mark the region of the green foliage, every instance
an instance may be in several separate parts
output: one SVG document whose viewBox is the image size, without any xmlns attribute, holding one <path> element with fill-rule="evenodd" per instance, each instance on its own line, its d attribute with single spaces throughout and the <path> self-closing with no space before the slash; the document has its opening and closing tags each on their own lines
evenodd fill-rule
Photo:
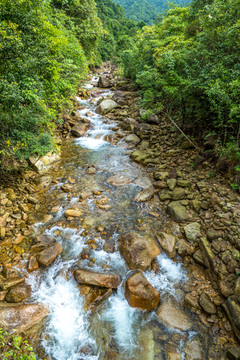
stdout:
<svg viewBox="0 0 240 360">
<path fill-rule="evenodd" d="M 100 60 L 96 50 L 98 39 L 101 34 L 102 29 L 100 20 L 97 16 L 96 6 L 93 0 L 89 1 L 66 0 L 56 1 L 47 0 L 43 1 L 37 0 L 0 0 L 0 125 L 1 129 L 0 138 L 1 156 L 11 156 L 28 158 L 32 154 L 45 154 L 52 146 L 51 134 L 54 130 L 54 122 L 62 108 L 67 104 L 75 93 L 80 80 L 87 74 L 88 66 Z"/>
<path fill-rule="evenodd" d="M 170 10 L 156 25 L 144 28 L 136 37 L 136 46 L 132 49 L 126 51 L 122 54 L 122 58 L 125 74 L 136 82 L 142 94 L 143 103 L 146 108 L 156 109 L 162 106 L 173 116 L 181 119 L 183 126 L 193 124 L 197 131 L 216 132 L 221 138 L 224 145 L 228 139 L 233 139 L 238 146 L 240 131 L 240 26 L 240 11 L 239 0 L 215 0 L 200 3 L 195 2 L 191 7 L 183 8 L 176 7 Z"/>
<path fill-rule="evenodd" d="M 37 359 L 34 353 L 32 348 L 28 343 L 28 342 L 23 340 L 21 336 L 19 336 L 16 334 L 11 335 L 5 330 L 0 328 L 0 356 L 2 360 L 35 360 Z"/>
<path fill-rule="evenodd" d="M 124 7 L 126 12 L 127 17 L 136 21 L 143 21 L 149 24 L 153 24 L 154 20 L 158 19 L 158 16 L 165 12 L 170 7 L 169 1 L 165 0 L 137 0 L 139 1 L 133 0 L 113 0 L 118 4 Z M 186 6 L 192 2 L 188 0 L 176 0 L 172 2 L 179 6 Z"/>
</svg>

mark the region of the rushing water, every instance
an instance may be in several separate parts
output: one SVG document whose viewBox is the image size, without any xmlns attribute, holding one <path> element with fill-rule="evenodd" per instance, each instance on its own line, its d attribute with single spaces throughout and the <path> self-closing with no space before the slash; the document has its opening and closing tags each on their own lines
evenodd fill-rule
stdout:
<svg viewBox="0 0 240 360">
<path fill-rule="evenodd" d="M 171 341 L 183 360 L 182 344 L 194 333 L 183 334 L 158 323 L 154 312 L 145 312 L 130 307 L 125 299 L 123 284 L 106 300 L 94 312 L 86 311 L 83 297 L 72 275 L 72 271 L 77 264 L 84 268 L 102 272 L 108 270 L 121 275 L 123 282 L 130 273 L 117 249 L 117 242 L 119 235 L 134 230 L 138 232 L 149 233 L 161 227 L 165 220 L 157 200 L 153 199 L 147 206 L 133 202 L 134 196 L 151 183 L 139 166 L 130 161 L 126 147 L 111 144 L 105 140 L 106 135 L 113 134 L 116 124 L 97 114 L 95 110 L 98 97 L 87 99 L 77 98 L 82 108 L 80 114 L 90 120 L 92 126 L 85 136 L 67 142 L 63 145 L 61 166 L 51 177 L 52 182 L 42 202 L 43 210 L 58 206 L 58 210 L 47 223 L 41 221 L 35 226 L 37 235 L 41 233 L 51 236 L 63 245 L 62 255 L 45 272 L 31 274 L 29 280 L 33 287 L 32 300 L 46 305 L 50 313 L 42 339 L 42 346 L 46 355 L 52 360 L 135 359 L 166 359 L 165 345 Z M 181 264 L 173 261 L 163 253 L 157 258 L 160 270 L 156 275 L 153 271 L 147 271 L 143 274 L 153 286 L 161 292 L 161 297 L 172 296 L 181 302 L 182 298 L 180 289 L 187 278 Z M 71 206 L 80 206 L 84 216 L 69 225 L 64 216 L 64 211 Z M 93 194 L 98 190 L 109 199 L 111 209 L 107 211 L 98 209 L 95 203 L 97 196 Z M 128 185 L 117 187 L 110 185 L 107 181 L 109 177 L 116 174 L 127 176 L 131 181 Z M 71 179 L 75 181 L 73 195 L 69 196 L 60 190 L 62 184 L 67 183 Z M 95 175 L 86 174 L 87 165 L 95 165 L 97 171 Z M 87 89 L 93 89 L 98 78 L 94 78 L 86 85 Z M 79 203 L 79 193 L 87 193 L 87 199 Z M 80 254 L 88 248 L 89 258 L 83 260 Z M 110 91 L 101 91 L 101 96 L 108 96 Z M 159 217 L 150 216 L 151 211 L 160 215 Z M 89 243 L 97 246 L 88 247 Z M 105 231 L 97 229 L 101 226 Z"/>
</svg>

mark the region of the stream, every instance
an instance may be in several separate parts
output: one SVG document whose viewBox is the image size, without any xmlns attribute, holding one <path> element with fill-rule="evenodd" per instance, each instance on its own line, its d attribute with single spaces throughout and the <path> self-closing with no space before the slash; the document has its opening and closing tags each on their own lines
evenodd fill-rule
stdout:
<svg viewBox="0 0 240 360">
<path fill-rule="evenodd" d="M 130 151 L 123 139 L 113 145 L 105 139 L 113 137 L 118 130 L 118 123 L 96 113 L 96 106 L 100 97 L 111 96 L 111 91 L 96 88 L 98 77 L 94 76 L 85 86 L 93 94 L 87 99 L 77 98 L 81 108 L 80 115 L 91 122 L 91 127 L 82 137 L 66 140 L 62 146 L 62 158 L 59 166 L 43 178 L 41 205 L 38 215 L 39 221 L 35 226 L 35 235 L 45 234 L 52 237 L 62 245 L 63 249 L 62 253 L 52 265 L 40 272 L 33 272 L 28 280 L 33 290 L 30 301 L 44 304 L 49 310 L 49 316 L 42 335 L 41 348 L 47 358 L 53 360 L 69 360 L 140 359 L 144 360 L 163 359 L 191 359 L 184 349 L 192 341 L 201 343 L 201 356 L 195 359 L 207 359 L 207 350 L 203 340 L 204 336 L 197 327 L 192 314 L 188 313 L 194 324 L 189 332 L 172 328 L 160 321 L 154 311 L 144 311 L 130 307 L 124 295 L 124 281 L 134 272 L 129 269 L 118 251 L 118 239 L 120 235 L 133 231 L 148 235 L 164 228 L 166 217 L 156 196 L 148 203 L 138 203 L 132 200 L 138 193 L 152 185 L 152 180 L 139 165 L 130 160 Z M 163 251 L 157 258 L 159 271 L 148 270 L 144 272 L 144 276 L 161 293 L 161 301 L 172 298 L 183 309 L 183 286 L 187 279 L 187 274 L 179 260 L 171 260 Z M 84 293 L 87 287 L 79 287 L 71 272 L 78 267 L 98 272 L 110 272 L 121 276 L 122 282 L 118 289 L 93 309 L 86 306 Z M 79 208 L 82 215 L 69 221 L 63 213 L 69 208 Z M 125 185 L 116 186 L 107 180 L 115 175 L 128 180 Z M 61 188 L 63 184 L 72 184 L 73 190 L 69 193 L 63 192 Z M 98 207 L 98 199 L 109 207 Z M 43 220 L 46 213 L 51 214 L 47 220 Z M 97 170 L 94 174 L 89 172 L 89 168 Z M 172 229 L 172 235 L 178 230 Z"/>
</svg>

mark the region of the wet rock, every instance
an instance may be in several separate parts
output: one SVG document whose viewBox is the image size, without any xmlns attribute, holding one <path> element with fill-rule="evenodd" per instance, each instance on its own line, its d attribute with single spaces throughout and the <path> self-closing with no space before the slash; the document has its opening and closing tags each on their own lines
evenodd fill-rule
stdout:
<svg viewBox="0 0 240 360">
<path fill-rule="evenodd" d="M 142 310 L 148 310 L 150 311 L 160 304 L 160 294 L 145 278 L 141 273 L 136 273 L 127 280 L 125 286 L 125 296 L 130 306 L 138 308 Z"/>
<path fill-rule="evenodd" d="M 24 277 L 16 276 L 11 277 L 6 279 L 2 278 L 0 280 L 0 289 L 3 291 L 7 290 L 16 285 L 23 283 L 25 281 Z"/>
<path fill-rule="evenodd" d="M 167 185 L 170 191 L 171 190 L 172 191 L 176 187 L 177 181 L 175 178 L 171 178 L 167 180 Z"/>
<path fill-rule="evenodd" d="M 31 329 L 36 327 L 37 324 L 41 323 L 44 318 L 48 315 L 48 311 L 43 305 L 39 304 L 29 304 L 25 305 L 11 304 L 6 304 L 0 303 L 0 328 L 4 328 L 9 331 L 14 329 L 19 332 L 25 332 Z"/>
<path fill-rule="evenodd" d="M 184 350 L 185 354 L 185 359 L 188 360 L 204 360 L 203 349 L 202 349 L 200 341 L 196 339 L 195 339 L 188 341 L 186 345 Z"/>
<path fill-rule="evenodd" d="M 128 145 L 133 147 L 137 145 L 140 141 L 139 137 L 138 136 L 134 134 L 129 134 L 131 135 L 127 135 L 124 140 L 125 140 L 125 141 Z"/>
<path fill-rule="evenodd" d="M 40 174 L 42 174 L 46 172 L 51 166 L 55 162 L 60 160 L 60 154 L 55 153 L 51 151 L 44 156 L 40 158 L 38 157 L 30 157 L 29 160 L 32 167 L 32 168 Z"/>
<path fill-rule="evenodd" d="M 177 201 L 172 201 L 174 202 L 169 203 L 167 209 L 169 213 L 173 219 L 174 220 L 178 222 L 184 222 L 189 220 L 190 218 L 185 208 L 181 203 Z"/>
<path fill-rule="evenodd" d="M 128 177 L 121 175 L 115 175 L 113 176 L 108 179 L 108 183 L 110 183 L 112 185 L 117 186 L 121 186 L 131 183 L 131 181 Z"/>
<path fill-rule="evenodd" d="M 79 137 L 85 134 L 90 127 L 90 124 L 88 123 L 81 122 L 79 123 L 72 128 L 71 131 L 72 135 L 76 137 Z"/>
<path fill-rule="evenodd" d="M 185 226 L 184 229 L 185 235 L 187 239 L 189 242 L 193 242 L 196 241 L 198 235 L 200 234 L 201 228 L 200 224 L 196 222 L 194 222 Z"/>
<path fill-rule="evenodd" d="M 35 254 L 45 249 L 51 245 L 53 244 L 54 240 L 52 237 L 45 235 L 41 235 L 37 237 L 36 237 L 34 241 L 34 245 L 31 248 L 31 252 Z"/>
<path fill-rule="evenodd" d="M 112 85 L 110 79 L 106 78 L 107 77 L 100 76 L 98 81 L 97 86 L 101 88 L 110 88 Z"/>
<path fill-rule="evenodd" d="M 165 302 L 161 305 L 160 306 L 156 312 L 157 315 L 159 320 L 164 323 L 170 327 L 183 331 L 187 331 L 191 329 L 193 324 L 192 323 L 187 314 L 181 309 L 172 301 L 168 301 L 170 302 Z"/>
<path fill-rule="evenodd" d="M 113 288 L 115 289 L 120 285 L 121 281 L 121 280 L 120 276 L 116 275 L 102 273 L 98 273 L 87 270 L 82 269 L 78 269 L 74 271 L 74 277 L 76 281 L 80 284 L 87 284 L 92 285 L 109 288 Z"/>
<path fill-rule="evenodd" d="M 210 296 L 206 293 L 202 293 L 199 298 L 199 303 L 205 312 L 209 314 L 215 314 L 217 311 L 215 304 L 212 302 Z"/>
<path fill-rule="evenodd" d="M 66 218 L 67 217 L 79 217 L 83 214 L 82 213 L 79 209 L 67 209 L 64 214 Z"/>
<path fill-rule="evenodd" d="M 62 190 L 67 193 L 72 191 L 73 188 L 71 184 L 66 184 L 68 183 L 64 184 L 61 186 L 61 190 Z"/>
<path fill-rule="evenodd" d="M 154 190 L 153 186 L 151 186 L 149 187 L 138 194 L 134 199 L 134 201 L 139 202 L 144 202 L 150 200 L 154 195 Z"/>
<path fill-rule="evenodd" d="M 97 171 L 95 167 L 93 166 L 92 166 L 88 167 L 88 169 L 86 171 L 87 174 L 92 175 L 96 174 Z"/>
<path fill-rule="evenodd" d="M 7 294 L 5 298 L 6 301 L 12 303 L 18 303 L 23 301 L 29 297 L 30 297 L 31 293 L 31 286 L 26 284 L 20 284 L 12 287 L 10 289 Z"/>
<path fill-rule="evenodd" d="M 118 106 L 116 102 L 112 100 L 108 99 L 107 100 L 103 100 L 98 106 L 96 109 L 96 113 L 103 115 L 108 113 L 110 112 Z"/>
<path fill-rule="evenodd" d="M 28 263 L 27 271 L 30 273 L 34 271 L 38 270 L 39 266 L 38 262 L 35 256 L 31 256 Z"/>
<path fill-rule="evenodd" d="M 153 259 L 155 259 L 161 252 L 153 237 L 149 236 L 142 236 L 135 232 L 130 232 L 120 237 L 118 247 L 121 254 L 124 258 L 126 262 L 130 269 L 137 270 L 141 270 L 145 271 L 150 265 Z"/>
<path fill-rule="evenodd" d="M 39 264 L 45 267 L 49 266 L 53 261 L 55 261 L 58 256 L 59 255 L 60 255 L 62 251 L 62 247 L 60 243 L 56 242 L 55 244 L 44 250 L 37 256 L 37 261 L 38 259 Z"/>
<path fill-rule="evenodd" d="M 84 308 L 85 310 L 89 310 L 92 312 L 96 310 L 100 305 L 112 295 L 113 291 L 111 288 L 101 288 L 94 286 L 92 286 L 89 290 L 89 291 L 85 297 L 85 304 Z"/>
<path fill-rule="evenodd" d="M 176 251 L 175 247 L 178 241 L 178 239 L 174 236 L 167 234 L 163 232 L 157 232 L 157 238 L 160 244 L 168 256 L 172 258 L 176 256 Z"/>
</svg>

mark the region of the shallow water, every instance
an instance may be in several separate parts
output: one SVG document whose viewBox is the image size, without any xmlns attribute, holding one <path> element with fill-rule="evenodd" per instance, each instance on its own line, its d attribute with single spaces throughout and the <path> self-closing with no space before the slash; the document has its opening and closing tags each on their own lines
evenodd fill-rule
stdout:
<svg viewBox="0 0 240 360">
<path fill-rule="evenodd" d="M 52 180 L 58 180 L 57 184 L 50 183 L 42 198 L 41 207 L 38 214 L 39 220 L 35 227 L 36 235 L 42 233 L 49 235 L 62 244 L 64 253 L 44 272 L 31 274 L 29 280 L 33 287 L 32 301 L 44 303 L 49 309 L 50 313 L 42 340 L 42 346 L 47 356 L 52 360 L 109 359 L 166 359 L 166 346 L 171 343 L 184 360 L 184 344 L 189 337 L 195 336 L 196 332 L 182 333 L 158 323 L 154 312 L 145 312 L 130 307 L 125 299 L 123 282 L 131 273 L 117 250 L 118 236 L 133 230 L 140 233 L 149 234 L 163 227 L 165 217 L 156 198 L 146 205 L 137 203 L 132 200 L 146 186 L 140 184 L 151 184 L 151 179 L 147 178 L 141 167 L 130 161 L 127 148 L 111 144 L 103 139 L 107 134 L 114 134 L 116 123 L 95 113 L 97 98 L 88 100 L 77 98 L 83 109 L 78 112 L 91 121 L 92 127 L 83 137 L 67 141 L 62 147 L 62 160 L 60 166 L 50 174 Z M 102 272 L 110 270 L 123 278 L 122 284 L 115 293 L 93 312 L 86 311 L 83 297 L 72 275 L 72 270 L 77 266 Z M 181 264 L 173 261 L 163 253 L 156 258 L 160 269 L 156 275 L 152 270 L 143 273 L 148 280 L 161 294 L 162 298 L 171 295 L 181 303 L 182 297 L 181 288 L 188 277 Z M 66 208 L 78 206 L 82 212 L 82 216 L 69 223 L 64 216 Z M 117 187 L 108 183 L 108 179 L 115 174 L 124 176 L 130 179 L 130 184 Z M 99 209 L 94 202 L 104 196 L 108 197 L 111 209 L 107 211 Z M 69 179 L 74 180 L 72 196 L 64 193 L 60 189 L 62 184 L 68 183 Z M 47 223 L 41 221 L 43 214 L 50 213 L 53 206 L 60 206 L 58 210 Z M 86 174 L 86 170 L 88 165 L 94 165 L 97 171 L 95 175 Z M 95 76 L 85 87 L 91 90 L 96 84 L 97 78 Z M 79 193 L 87 193 L 87 199 L 79 202 Z M 81 254 L 86 248 L 89 255 L 89 259 L 82 259 Z M 149 211 L 160 214 L 157 218 L 150 215 Z M 110 95 L 110 91 L 102 91 L 102 96 Z M 96 191 L 101 191 L 101 196 L 95 195 Z M 95 245 L 90 248 L 89 243 Z"/>
</svg>

